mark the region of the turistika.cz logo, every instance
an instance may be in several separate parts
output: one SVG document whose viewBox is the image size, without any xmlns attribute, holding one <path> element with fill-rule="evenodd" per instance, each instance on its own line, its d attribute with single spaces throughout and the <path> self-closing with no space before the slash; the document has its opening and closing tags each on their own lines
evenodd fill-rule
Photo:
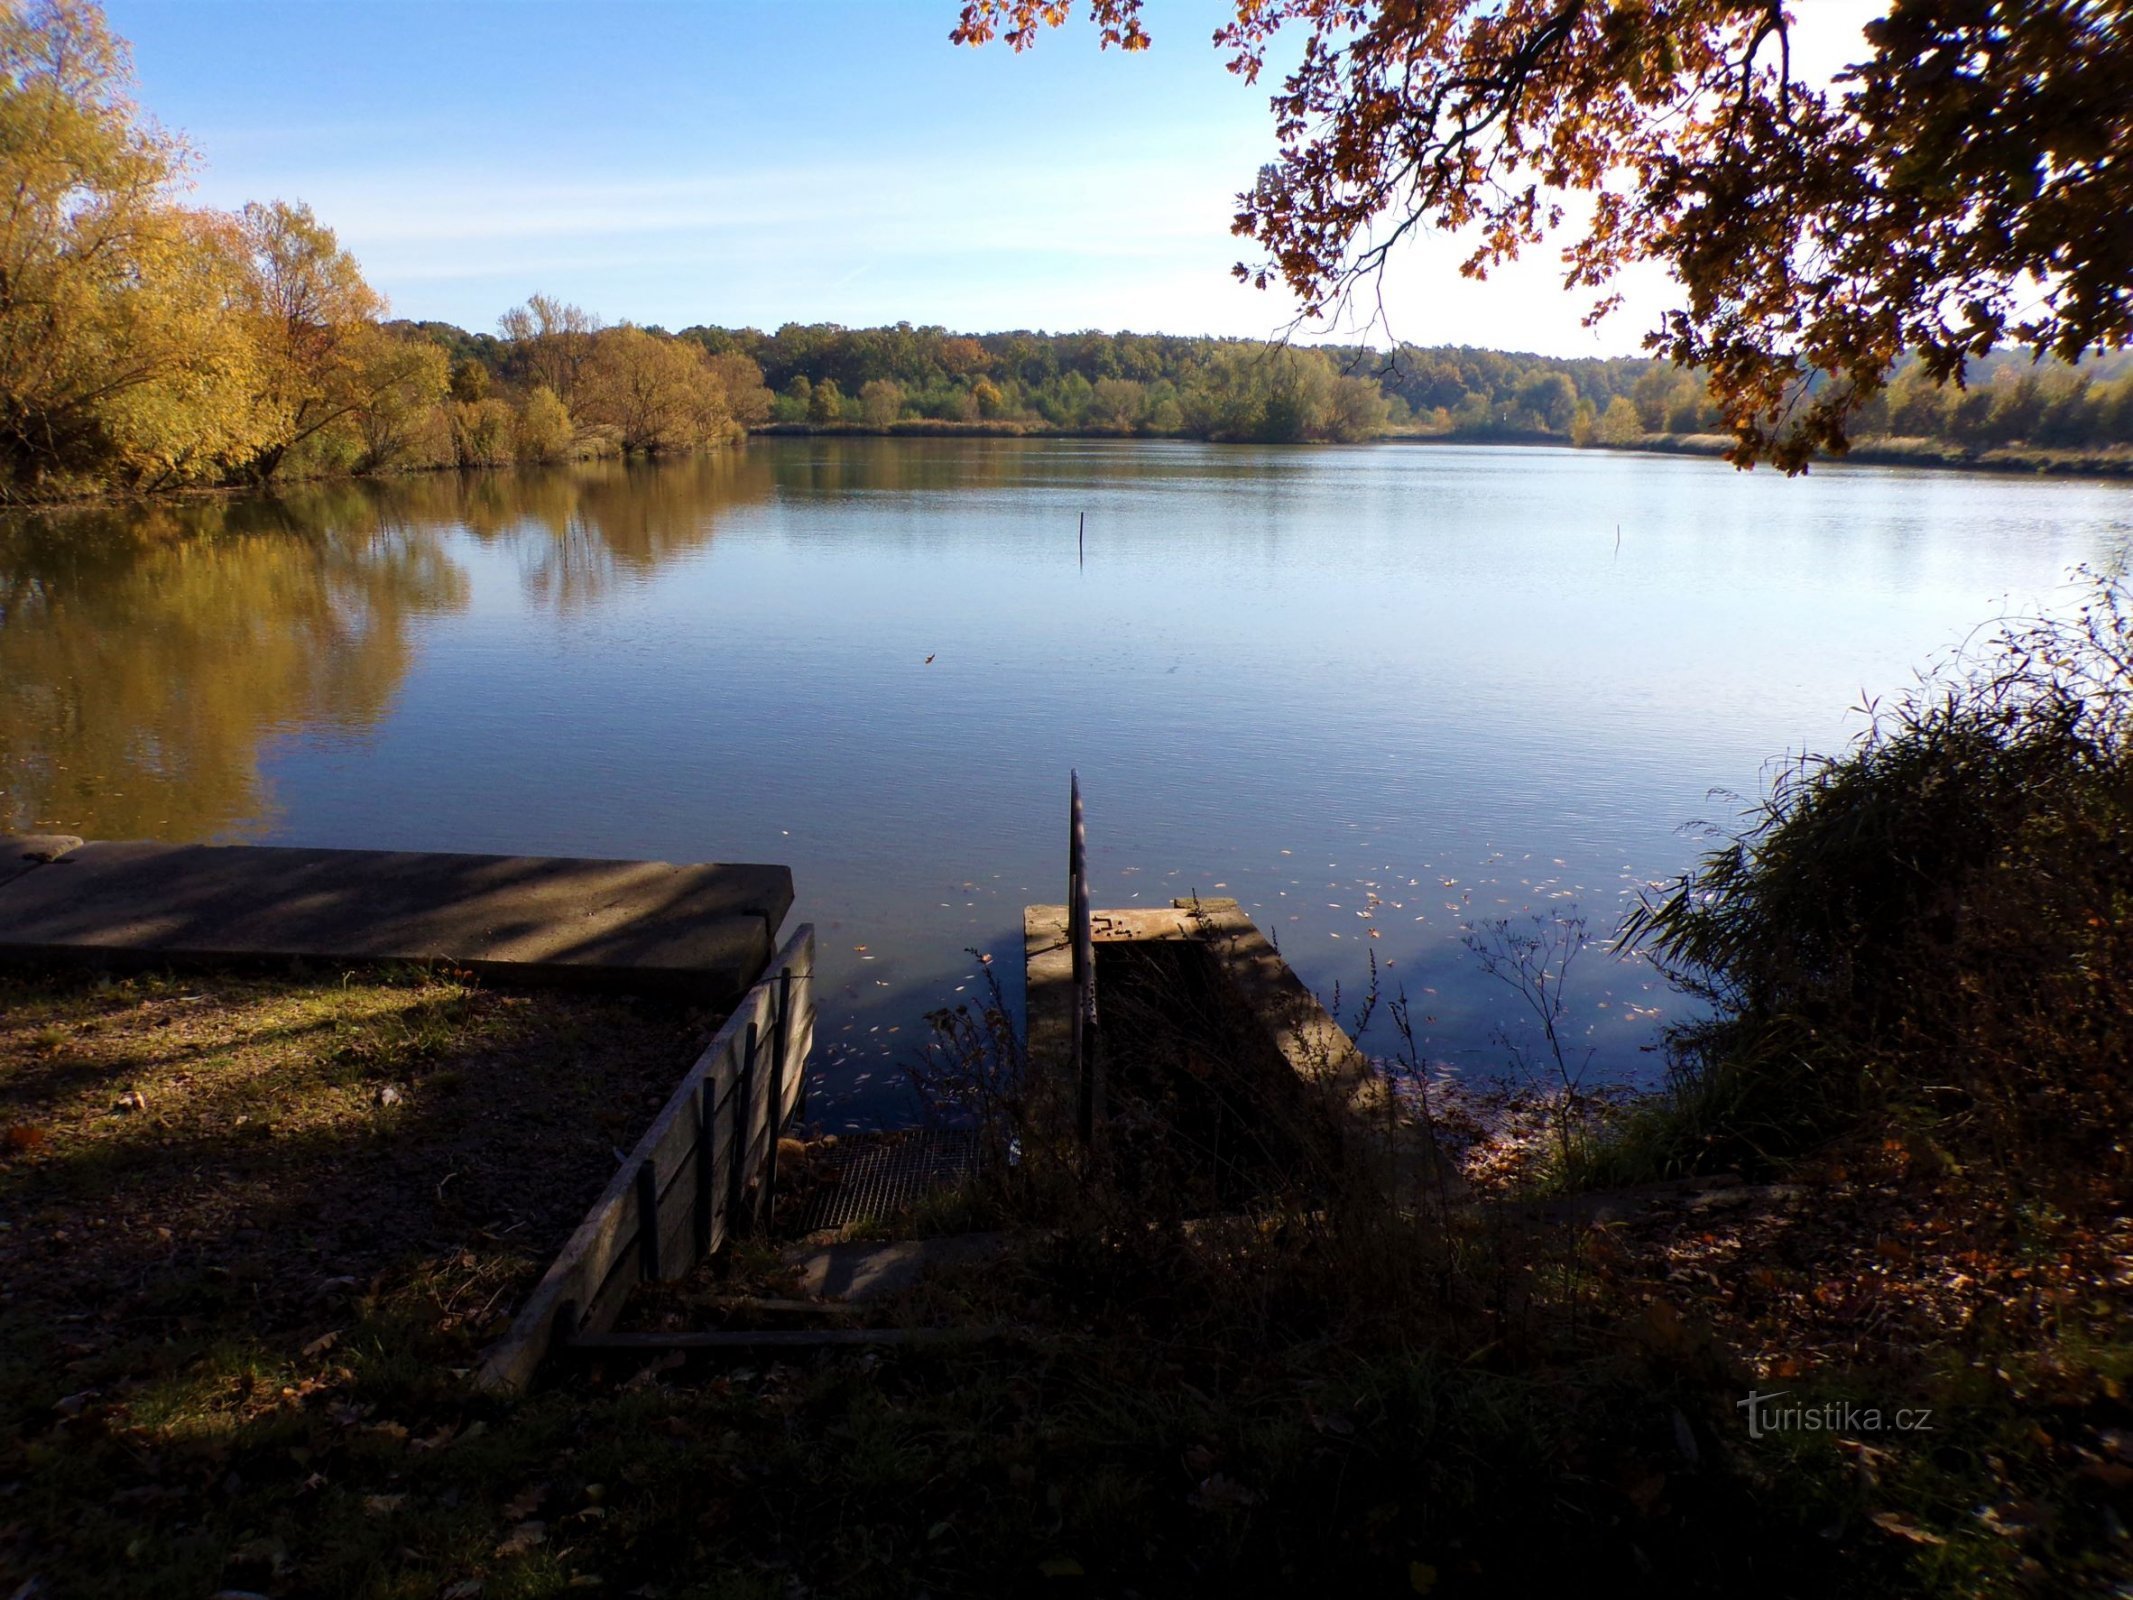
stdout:
<svg viewBox="0 0 2133 1600">
<path fill-rule="evenodd" d="M 1753 1441 L 1778 1432 L 1817 1432 L 1837 1434 L 1928 1431 L 1932 1430 L 1932 1407 L 1898 1409 L 1888 1413 L 1879 1408 L 1832 1400 L 1814 1403 L 1779 1404 L 1791 1391 L 1779 1391 L 1767 1394 L 1754 1391 L 1736 1405 L 1746 1413 L 1748 1437 Z"/>
</svg>

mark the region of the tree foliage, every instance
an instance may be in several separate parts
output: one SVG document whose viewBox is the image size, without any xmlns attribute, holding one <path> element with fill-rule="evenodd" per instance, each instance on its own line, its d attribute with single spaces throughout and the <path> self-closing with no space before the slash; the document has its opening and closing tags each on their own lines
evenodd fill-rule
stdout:
<svg viewBox="0 0 2133 1600">
<path fill-rule="evenodd" d="M 1241 0 L 1215 39 L 1237 74 L 1256 82 L 1279 38 L 1301 35 L 1300 58 L 1273 95 L 1276 153 L 1240 199 L 1234 228 L 1264 252 L 1238 276 L 1290 288 L 1306 318 L 1342 309 L 1370 286 L 1399 240 L 1420 227 L 1457 231 L 1473 242 L 1463 270 L 1478 278 L 1577 219 L 1564 253 L 1566 288 L 1596 293 L 1595 320 L 1619 301 L 1608 289 L 1625 265 L 1649 259 L 1672 269 L 1682 298 L 1645 345 L 1707 375 L 1739 463 L 1769 460 L 1791 470 L 1847 447 L 1851 424 L 1909 352 L 1932 382 L 1962 384 L 1967 364 L 2007 341 L 2065 362 L 2133 340 L 2133 166 L 2133 5 L 2126 0 L 1896 0 L 1866 31 L 1863 56 L 1825 90 L 1794 76 L 1783 0 Z M 968 0 L 953 38 L 982 44 L 1000 32 L 1019 50 L 1073 11 L 1062 0 Z M 1088 9 L 1109 44 L 1145 47 L 1140 0 L 1091 0 Z"/>
<path fill-rule="evenodd" d="M 386 324 L 384 302 L 330 228 L 302 203 L 275 200 L 226 213 L 179 204 L 188 151 L 132 105 L 128 54 L 90 0 L 0 0 L 0 501 L 25 501 L 392 468 L 489 465 L 627 450 L 669 451 L 721 440 L 770 418 L 771 398 L 751 357 L 633 327 L 609 328 L 576 306 L 539 294 L 502 318 L 502 340 L 433 324 Z"/>
<path fill-rule="evenodd" d="M 140 433 L 158 410 L 179 403 L 187 383 L 212 378 L 213 286 L 201 293 L 202 266 L 219 242 L 168 204 L 167 191 L 186 165 L 184 146 L 139 118 L 126 96 L 130 70 L 124 46 L 107 32 L 96 9 L 78 0 L 51 0 L 44 4 L 0 6 L 0 284 L 0 465 L 11 482 L 71 481 L 107 452 L 114 403 L 131 402 L 123 424 L 129 450 L 141 451 Z M 166 386 L 160 401 L 141 398 L 136 392 L 156 383 Z"/>
<path fill-rule="evenodd" d="M 378 325 L 384 305 L 330 231 L 300 204 L 250 205 L 237 215 L 185 208 L 174 197 L 188 160 L 184 146 L 143 118 L 131 102 L 128 53 L 87 0 L 0 4 L 0 499 L 40 499 L 112 487 L 143 489 L 272 477 L 296 453 L 330 465 L 380 464 L 405 452 L 414 414 L 443 392 L 443 366 Z"/>
</svg>

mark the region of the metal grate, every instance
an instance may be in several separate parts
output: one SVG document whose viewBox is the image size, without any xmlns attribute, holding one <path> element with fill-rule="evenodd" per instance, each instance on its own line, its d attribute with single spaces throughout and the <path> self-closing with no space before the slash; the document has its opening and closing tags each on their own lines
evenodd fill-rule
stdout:
<svg viewBox="0 0 2133 1600">
<path fill-rule="evenodd" d="M 979 1132 L 971 1129 L 911 1129 L 844 1136 L 832 1151 L 804 1205 L 789 1225 L 799 1234 L 894 1218 L 929 1195 L 952 1190 L 979 1171 L 981 1145 Z"/>
</svg>

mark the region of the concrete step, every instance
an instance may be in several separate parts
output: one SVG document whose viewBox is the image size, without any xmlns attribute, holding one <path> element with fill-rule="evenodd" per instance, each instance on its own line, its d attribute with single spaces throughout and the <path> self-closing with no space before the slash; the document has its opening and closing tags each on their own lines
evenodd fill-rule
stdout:
<svg viewBox="0 0 2133 1600">
<path fill-rule="evenodd" d="M 683 993 L 707 1003 L 731 1002 L 747 989 L 774 951 L 774 936 L 794 898 L 791 873 L 785 866 L 230 846 L 40 840 L 0 840 L 0 962 L 79 962 L 132 967 L 274 960 L 448 962 L 530 981 Z"/>
</svg>

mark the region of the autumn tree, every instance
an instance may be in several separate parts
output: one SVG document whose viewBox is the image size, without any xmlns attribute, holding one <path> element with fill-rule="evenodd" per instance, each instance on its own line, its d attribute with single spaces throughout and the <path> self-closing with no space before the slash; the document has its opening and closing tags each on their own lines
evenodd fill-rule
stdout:
<svg viewBox="0 0 2133 1600">
<path fill-rule="evenodd" d="M 1093 426 L 1120 431 L 1130 431 L 1138 424 L 1145 408 L 1145 385 L 1133 379 L 1106 377 L 1094 383 L 1087 419 Z"/>
<path fill-rule="evenodd" d="M 729 351 L 709 354 L 703 364 L 731 422 L 742 429 L 753 428 L 770 420 L 775 399 L 765 384 L 762 368 L 753 358 L 738 352 Z"/>
<path fill-rule="evenodd" d="M 1534 372 L 1520 383 L 1516 392 L 1516 400 L 1522 412 L 1541 428 L 1553 432 L 1565 432 L 1576 414 L 1577 394 L 1569 378 L 1559 371 Z"/>
<path fill-rule="evenodd" d="M 1390 405 L 1381 387 L 1372 379 L 1353 374 L 1342 374 L 1333 383 L 1322 428 L 1325 438 L 1344 443 L 1359 442 L 1377 437 L 1384 432 L 1390 415 Z"/>
<path fill-rule="evenodd" d="M 257 351 L 258 404 L 267 418 L 268 438 L 253 460 L 253 472 L 261 479 L 272 477 L 291 452 L 358 413 L 388 391 L 422 377 L 406 360 L 398 338 L 377 326 L 385 302 L 364 280 L 357 261 L 305 204 L 277 201 L 244 206 L 239 222 L 249 267 L 243 294 Z"/>
<path fill-rule="evenodd" d="M 1292 291 L 1304 319 L 1338 312 L 1369 289 L 1400 240 L 1421 227 L 1455 232 L 1472 244 L 1462 270 L 1477 278 L 1566 228 L 1565 288 L 1595 294 L 1595 320 L 1619 301 L 1611 286 L 1629 263 L 1652 260 L 1672 270 L 1680 298 L 1645 344 L 1683 367 L 1705 369 L 1737 463 L 1771 460 L 1790 471 L 1847 446 L 1851 424 L 1910 351 L 1933 383 L 1965 383 L 1968 363 L 2006 342 L 2066 360 L 2133 341 L 2133 6 L 2128 0 L 1896 0 L 1866 29 L 1860 58 L 1825 89 L 1794 75 L 1784 0 L 1240 0 L 1216 38 L 1234 72 L 1256 82 L 1283 35 L 1302 36 L 1273 99 L 1275 154 L 1239 198 L 1235 229 L 1263 252 L 1237 275 Z M 1075 9 L 1067 0 L 968 0 L 953 38 L 981 45 L 1000 31 L 1020 50 Z M 1140 0 L 1089 0 L 1106 44 L 1145 48 Z"/>
<path fill-rule="evenodd" d="M 223 378 L 243 366 L 223 324 L 232 262 L 222 237 L 170 203 L 169 190 L 185 169 L 185 147 L 140 118 L 129 99 L 130 66 L 125 48 L 85 0 L 0 5 L 0 478 L 9 498 L 35 496 L 96 473 L 106 464 L 117 431 L 130 469 L 154 477 L 183 457 L 219 456 L 244 441 L 222 435 L 200 407 L 218 405 Z M 150 437 L 160 420 L 178 425 L 188 438 L 169 450 Z"/>
<path fill-rule="evenodd" d="M 599 318 L 577 306 L 537 293 L 522 306 L 506 311 L 499 320 L 500 333 L 512 345 L 528 388 L 547 387 L 568 409 L 576 405 L 580 385 L 594 359 L 595 342 L 603 326 Z"/>
<path fill-rule="evenodd" d="M 1642 438 L 1643 432 L 1637 408 L 1629 398 L 1618 395 L 1611 400 L 1598 422 L 1595 434 L 1596 441 L 1602 445 L 1618 447 L 1635 444 Z"/>
<path fill-rule="evenodd" d="M 842 420 L 844 406 L 844 399 L 837 381 L 832 376 L 814 385 L 807 399 L 807 416 L 809 421 L 819 423 Z"/>
<path fill-rule="evenodd" d="M 225 481 L 242 470 L 271 439 L 272 421 L 256 403 L 261 374 L 258 348 L 244 320 L 245 265 L 241 234 L 227 214 L 169 208 L 145 219 L 136 237 L 132 278 L 107 332 L 115 344 L 107 354 L 132 358 L 133 380 L 111 387 L 90 408 L 94 423 L 93 452 L 69 463 L 82 474 L 140 492 Z"/>
<path fill-rule="evenodd" d="M 362 371 L 363 396 L 353 415 L 353 426 L 362 448 L 354 464 L 356 471 L 375 472 L 401 465 L 416 449 L 448 388 L 447 360 L 443 350 L 428 341 L 380 332 L 368 340 Z"/>
<path fill-rule="evenodd" d="M 1291 443 L 1323 436 L 1337 376 L 1330 358 L 1320 352 L 1279 347 L 1267 350 L 1241 343 L 1219 346 L 1183 390 L 1182 401 L 1187 429 L 1213 439 Z"/>
<path fill-rule="evenodd" d="M 627 324 L 602 331 L 593 341 L 591 358 L 582 375 L 583 396 L 577 412 L 584 420 L 612 429 L 624 452 L 662 453 L 693 448 L 725 436 L 735 427 L 708 355 L 699 344 L 666 338 Z"/>
<path fill-rule="evenodd" d="M 901 414 L 904 396 L 901 386 L 890 379 L 874 379 L 863 385 L 859 396 L 862 420 L 870 427 L 886 427 L 895 422 Z"/>
<path fill-rule="evenodd" d="M 515 451 L 518 461 L 534 463 L 548 463 L 568 459 L 575 444 L 575 426 L 568 410 L 552 390 L 541 385 L 527 396 L 516 417 Z"/>
</svg>

